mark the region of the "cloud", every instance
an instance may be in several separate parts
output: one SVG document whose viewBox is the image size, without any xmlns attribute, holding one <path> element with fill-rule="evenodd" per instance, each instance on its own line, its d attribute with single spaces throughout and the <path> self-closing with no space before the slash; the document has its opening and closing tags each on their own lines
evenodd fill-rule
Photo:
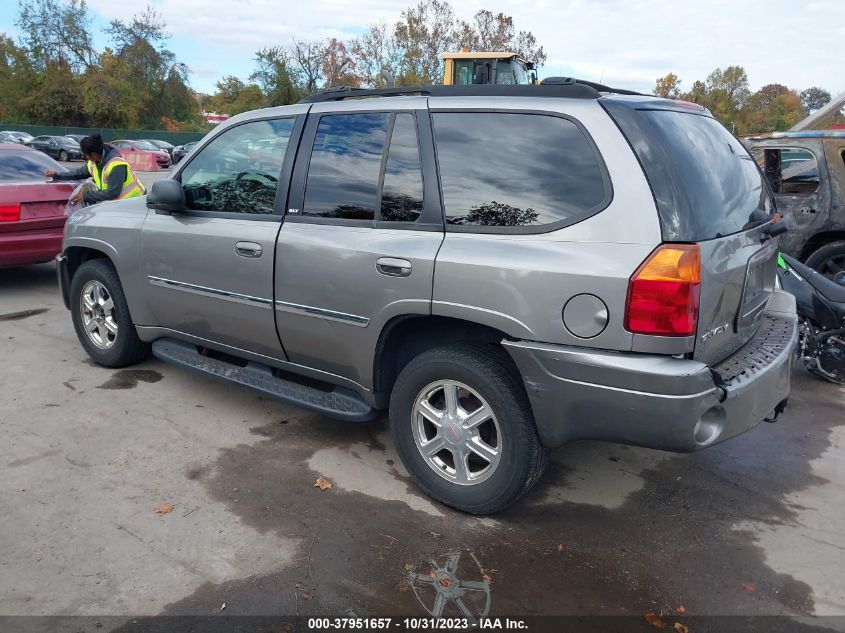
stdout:
<svg viewBox="0 0 845 633">
<path fill-rule="evenodd" d="M 840 44 L 845 34 L 845 4 L 839 0 L 817 0 L 803 5 L 792 0 L 713 0 L 703 1 L 665 0 L 617 0 L 556 2 L 552 0 L 502 0 L 494 5 L 485 0 L 452 1 L 457 16 L 468 20 L 480 7 L 513 15 L 517 29 L 533 31 L 550 56 L 543 75 L 569 74 L 649 91 L 656 78 L 673 71 L 688 85 L 718 67 L 744 65 L 753 87 L 775 82 L 799 89 L 818 84 L 835 93 L 845 91 Z M 254 51 L 262 46 L 287 43 L 293 35 L 299 38 L 348 37 L 364 30 L 371 23 L 396 20 L 400 12 L 417 0 L 312 0 L 304 2 L 269 0 L 229 0 L 212 4 L 205 0 L 153 0 L 174 36 L 174 44 L 181 39 L 192 40 L 185 61 L 193 67 L 208 66 L 207 59 L 225 59 L 248 75 Z M 89 0 L 89 6 L 107 18 L 127 18 L 144 9 L 148 0 L 128 0 L 119 4 L 108 0 Z"/>
</svg>

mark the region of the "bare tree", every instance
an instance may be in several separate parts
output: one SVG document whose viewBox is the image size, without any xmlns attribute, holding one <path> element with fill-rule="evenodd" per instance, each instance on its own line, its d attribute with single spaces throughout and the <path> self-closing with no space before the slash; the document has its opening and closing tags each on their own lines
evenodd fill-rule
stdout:
<svg viewBox="0 0 845 633">
<path fill-rule="evenodd" d="M 290 58 L 299 75 L 306 90 L 312 92 L 316 90 L 321 80 L 326 48 L 325 42 L 300 40 L 294 37 L 290 51 Z"/>
<path fill-rule="evenodd" d="M 371 26 L 363 35 L 352 40 L 351 49 L 353 63 L 364 84 L 373 87 L 384 87 L 385 81 L 381 75 L 383 70 L 387 69 L 394 74 L 398 74 L 399 62 L 401 56 L 396 40 L 387 24 L 383 22 Z"/>
</svg>

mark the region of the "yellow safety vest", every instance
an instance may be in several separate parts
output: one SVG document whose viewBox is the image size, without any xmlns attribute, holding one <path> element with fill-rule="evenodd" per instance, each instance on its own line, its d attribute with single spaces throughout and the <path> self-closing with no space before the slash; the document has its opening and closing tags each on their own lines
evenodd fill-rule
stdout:
<svg viewBox="0 0 845 633">
<path fill-rule="evenodd" d="M 92 161 L 87 161 L 87 168 L 98 190 L 103 191 L 108 188 L 108 178 L 113 168 L 119 165 L 126 166 L 126 176 L 118 199 L 122 199 L 142 196 L 147 193 L 142 183 L 137 179 L 128 163 L 120 157 L 114 157 L 104 165 L 102 170 L 98 170 L 96 164 Z"/>
</svg>

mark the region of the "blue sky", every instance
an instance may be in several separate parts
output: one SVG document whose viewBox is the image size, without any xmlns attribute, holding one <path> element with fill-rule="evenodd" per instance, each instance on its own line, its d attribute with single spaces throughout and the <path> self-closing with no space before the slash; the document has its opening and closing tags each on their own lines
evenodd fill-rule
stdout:
<svg viewBox="0 0 845 633">
<path fill-rule="evenodd" d="M 736 64 L 746 67 L 753 89 L 774 81 L 799 90 L 817 84 L 836 94 L 845 91 L 841 43 L 845 40 L 845 3 L 841 0 L 817 0 L 803 3 L 792 0 L 604 0 L 599 2 L 539 0 L 502 0 L 496 3 L 482 0 L 452 1 L 457 17 L 468 20 L 480 7 L 513 15 L 517 29 L 532 30 L 550 57 L 540 76 L 569 75 L 639 90 L 651 90 L 656 78 L 672 71 L 680 76 L 686 87 L 715 68 Z M 246 79 L 252 70 L 252 54 L 262 46 L 289 43 L 292 36 L 304 39 L 354 36 L 376 21 L 394 22 L 412 0 L 311 0 L 304 2 L 269 0 L 230 0 L 215 3 L 208 0 L 149 0 L 164 18 L 172 35 L 169 47 L 191 68 L 193 88 L 206 92 L 213 91 L 215 81 L 228 73 Z M 102 47 L 107 43 L 102 30 L 112 18 L 128 18 L 144 9 L 148 0 L 87 0 L 98 32 L 94 40 Z M 17 37 L 13 22 L 19 6 L 15 0 L 0 0 L 0 29 Z"/>
</svg>

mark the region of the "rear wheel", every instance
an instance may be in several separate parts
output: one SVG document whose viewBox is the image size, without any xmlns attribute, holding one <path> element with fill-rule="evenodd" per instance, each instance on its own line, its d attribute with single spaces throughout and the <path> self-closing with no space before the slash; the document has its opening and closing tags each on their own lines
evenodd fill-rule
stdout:
<svg viewBox="0 0 845 633">
<path fill-rule="evenodd" d="M 117 273 L 111 263 L 104 259 L 95 259 L 82 264 L 73 276 L 70 291 L 70 305 L 73 324 L 80 342 L 88 354 L 96 363 L 108 367 L 123 367 L 137 363 L 147 357 L 148 345 L 139 339 L 135 330 Z"/>
<path fill-rule="evenodd" d="M 432 349 L 413 359 L 401 372 L 392 391 L 390 406 L 390 427 L 400 458 L 418 485 L 431 497 L 465 512 L 483 514 L 499 511 L 511 505 L 532 488 L 545 470 L 550 452 L 540 444 L 529 402 L 520 378 L 505 351 L 493 345 L 460 344 Z"/>
<path fill-rule="evenodd" d="M 829 278 L 836 280 L 845 274 L 845 240 L 828 243 L 812 253 L 806 260 L 807 265 Z"/>
<path fill-rule="evenodd" d="M 65 162 L 69 160 L 69 156 L 67 152 L 65 150 L 61 150 L 59 154 L 59 160 L 63 162 Z"/>
</svg>

